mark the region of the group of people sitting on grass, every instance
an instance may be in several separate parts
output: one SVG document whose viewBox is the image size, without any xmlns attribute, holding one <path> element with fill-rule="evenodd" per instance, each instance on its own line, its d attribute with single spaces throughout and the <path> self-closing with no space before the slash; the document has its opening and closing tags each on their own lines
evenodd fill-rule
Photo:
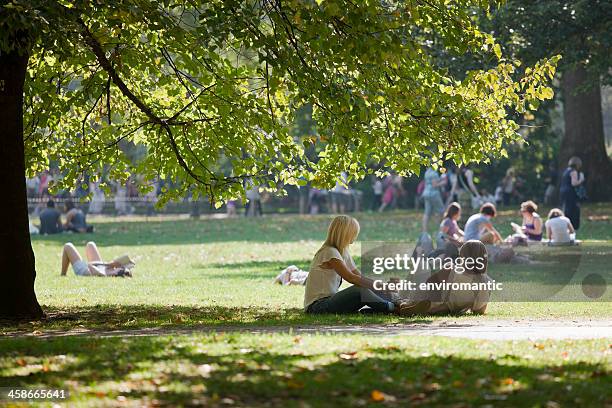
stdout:
<svg viewBox="0 0 612 408">
<path fill-rule="evenodd" d="M 444 289 L 434 293 L 430 291 L 415 297 L 406 296 L 402 297 L 399 293 L 375 289 L 375 281 L 363 275 L 357 268 L 348 250 L 359 234 L 360 226 L 356 219 L 345 215 L 334 218 L 329 227 L 326 241 L 314 256 L 305 284 L 304 311 L 309 314 L 332 313 L 354 313 L 367 306 L 366 310 L 381 313 L 392 313 L 405 316 L 424 314 L 459 314 L 471 311 L 475 314 L 484 314 L 491 294 L 491 289 L 465 290 Z M 545 224 L 537 213 L 537 206 L 532 200 L 521 203 L 522 226 L 514 225 L 515 233 L 504 240 L 491 221 L 496 215 L 496 209 L 493 203 L 483 204 L 479 212 L 468 218 L 463 231 L 458 224 L 461 214 L 461 206 L 455 202 L 449 204 L 440 227 L 437 250 L 433 250 L 433 244 L 428 248 L 420 241 L 411 257 L 440 257 L 443 261 L 451 259 L 480 259 L 485 261 L 460 268 L 446 267 L 425 276 L 426 283 L 443 282 L 451 285 L 455 283 L 466 284 L 493 282 L 487 274 L 488 262 L 521 262 L 521 257 L 508 248 L 500 249 L 499 243 L 512 244 L 543 241 L 544 233 L 551 244 L 574 244 L 574 229 L 561 210 L 555 208 L 550 211 Z M 352 286 L 339 291 L 342 281 L 350 282 Z"/>
<path fill-rule="evenodd" d="M 355 313 L 365 307 L 372 312 L 395 314 L 405 316 L 428 314 L 463 313 L 469 311 L 476 314 L 485 314 L 491 290 L 441 290 L 436 293 L 422 293 L 418 296 L 401 298 L 398 292 L 375 289 L 375 281 L 363 275 L 357 268 L 348 250 L 350 244 L 354 242 L 359 234 L 360 226 L 356 219 L 343 215 L 334 218 L 329 227 L 327 237 L 324 243 L 314 256 L 306 283 L 304 305 L 305 312 L 311 314 L 334 313 Z M 485 283 L 491 279 L 487 275 L 487 250 L 483 243 L 477 240 L 468 240 L 457 249 L 456 245 L 454 254 L 442 252 L 437 256 L 445 257 L 451 256 L 484 260 L 458 271 L 451 268 L 444 268 L 432 274 L 427 278 L 427 282 L 468 283 Z M 342 281 L 350 282 L 352 286 L 339 291 Z"/>
<path fill-rule="evenodd" d="M 520 212 L 522 216 L 522 225 L 511 223 L 515 233 L 504 239 L 493 225 L 492 221 L 496 216 L 497 212 L 494 204 L 486 203 L 481 206 L 479 212 L 469 217 L 465 225 L 465 230 L 461 230 L 457 224 L 461 216 L 461 208 L 459 204 L 454 202 L 447 207 L 438 236 L 438 243 L 446 241 L 459 243 L 470 240 L 477 240 L 490 245 L 506 242 L 515 245 L 542 242 L 546 232 L 546 241 L 553 245 L 571 244 L 578 243 L 575 239 L 575 230 L 571 222 L 560 209 L 554 208 L 549 211 L 548 220 L 544 223 L 537 211 L 538 207 L 532 200 L 521 203 Z"/>
<path fill-rule="evenodd" d="M 61 212 L 55 206 L 54 200 L 49 199 L 45 208 L 39 213 L 40 225 L 37 229 L 37 232 L 44 235 L 49 234 L 56 234 L 64 232 L 71 232 L 78 233 L 93 232 L 93 226 L 86 224 L 86 214 L 70 200 L 64 201 L 65 220 L 62 224 Z"/>
</svg>

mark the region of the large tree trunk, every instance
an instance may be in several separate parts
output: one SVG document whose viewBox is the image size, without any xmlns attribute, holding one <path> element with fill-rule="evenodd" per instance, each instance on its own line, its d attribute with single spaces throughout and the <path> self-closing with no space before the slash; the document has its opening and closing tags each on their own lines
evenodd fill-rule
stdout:
<svg viewBox="0 0 612 408">
<path fill-rule="evenodd" d="M 3 224 L 0 230 L 0 240 L 2 247 L 0 251 L 0 318 L 9 319 L 40 319 L 44 314 L 38 303 L 34 290 L 35 273 L 35 261 L 30 239 L 25 177 L 25 166 L 23 132 L 23 89 L 28 59 L 27 55 L 20 55 L 15 52 L 0 54 L 0 173 L 3 178 L 2 189 L 3 197 L 0 201 L 0 212 L 3 216 Z"/>
<path fill-rule="evenodd" d="M 589 198 L 594 201 L 601 201 L 606 200 L 612 196 L 612 165 L 606 151 L 602 114 L 601 95 L 599 80 L 593 85 L 592 78 L 588 78 L 586 70 L 580 65 L 576 69 L 564 72 L 562 79 L 563 109 L 565 124 L 565 134 L 561 144 L 559 157 L 561 168 L 566 168 L 569 157 L 576 156 L 581 157 L 583 164 L 583 170 L 586 176 Z"/>
</svg>

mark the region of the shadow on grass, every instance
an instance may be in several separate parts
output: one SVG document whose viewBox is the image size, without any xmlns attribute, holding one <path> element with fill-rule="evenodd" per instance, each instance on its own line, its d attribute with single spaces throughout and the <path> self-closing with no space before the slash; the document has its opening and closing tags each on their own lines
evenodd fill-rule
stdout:
<svg viewBox="0 0 612 408">
<path fill-rule="evenodd" d="M 429 323 L 433 320 L 425 317 L 403 318 L 392 315 L 367 314 L 333 315 L 306 315 L 302 309 L 278 307 L 277 311 L 269 308 L 208 306 L 202 307 L 145 305 L 99 305 L 84 307 L 44 307 L 48 317 L 39 321 L 18 323 L 0 322 L 2 328 L 0 333 L 12 337 L 17 337 L 30 334 L 41 336 L 53 336 L 69 334 L 85 334 L 95 331 L 125 331 L 143 329 L 155 329 L 160 331 L 209 329 L 231 327 L 247 329 L 261 327 L 284 327 L 302 325 L 332 325 L 336 326 L 403 323 Z"/>
<path fill-rule="evenodd" d="M 360 344 L 346 350 L 347 354 L 336 354 L 334 344 L 324 340 L 308 339 L 285 339 L 288 345 L 280 347 L 267 336 L 249 338 L 233 334 L 201 336 L 138 338 L 79 338 L 42 340 L 34 339 L 1 339 L 3 358 L 0 362 L 0 386 L 22 387 L 69 388 L 74 399 L 90 404 L 106 404 L 130 401 L 153 405 L 186 405 L 291 406 L 295 405 L 326 406 L 333 400 L 335 406 L 361 406 L 372 402 L 372 390 L 385 393 L 376 396 L 385 400 L 385 405 L 468 406 L 605 406 L 609 401 L 609 381 L 605 366 L 579 361 L 533 364 L 519 355 L 509 354 L 497 356 L 493 359 L 485 356 L 471 358 L 425 352 L 428 345 L 412 344 L 406 350 L 396 346 L 376 347 Z"/>
</svg>

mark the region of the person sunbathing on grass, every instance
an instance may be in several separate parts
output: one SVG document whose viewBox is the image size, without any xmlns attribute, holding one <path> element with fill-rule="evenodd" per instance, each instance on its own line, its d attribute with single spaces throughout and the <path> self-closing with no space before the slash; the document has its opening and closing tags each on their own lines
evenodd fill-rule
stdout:
<svg viewBox="0 0 612 408">
<path fill-rule="evenodd" d="M 314 256 L 306 283 L 304 302 L 304 311 L 309 314 L 338 313 L 357 313 L 363 306 L 368 306 L 372 311 L 380 313 L 392 313 L 402 315 L 410 315 L 426 311 L 429 307 L 431 302 L 427 301 L 409 303 L 404 301 L 392 300 L 392 292 L 374 291 L 372 280 L 363 276 L 356 266 L 348 250 L 349 245 L 353 243 L 359 234 L 360 228 L 358 221 L 351 216 L 341 215 L 334 218 L 329 226 L 326 240 Z M 345 280 L 353 285 L 343 290 L 339 291 L 340 284 Z"/>
<path fill-rule="evenodd" d="M 87 242 L 85 249 L 85 253 L 87 261 L 83 260 L 75 246 L 71 243 L 66 243 L 63 248 L 62 257 L 61 276 L 65 276 L 67 272 L 69 264 L 71 264 L 74 272 L 78 276 L 126 277 L 132 277 L 131 268 L 136 264 L 126 255 L 122 256 L 110 262 L 104 262 L 96 245 L 94 242 Z"/>
</svg>

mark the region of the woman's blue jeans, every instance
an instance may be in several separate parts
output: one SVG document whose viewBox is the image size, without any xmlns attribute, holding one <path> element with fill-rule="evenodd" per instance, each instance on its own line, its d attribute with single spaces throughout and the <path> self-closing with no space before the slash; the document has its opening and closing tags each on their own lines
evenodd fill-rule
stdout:
<svg viewBox="0 0 612 408">
<path fill-rule="evenodd" d="M 307 313 L 312 314 L 319 314 L 330 313 L 335 314 L 350 313 L 354 313 L 366 305 L 376 312 L 388 313 L 393 310 L 393 303 L 387 300 L 370 290 L 354 285 L 342 290 L 331 296 L 317 300 L 308 307 Z"/>
</svg>

